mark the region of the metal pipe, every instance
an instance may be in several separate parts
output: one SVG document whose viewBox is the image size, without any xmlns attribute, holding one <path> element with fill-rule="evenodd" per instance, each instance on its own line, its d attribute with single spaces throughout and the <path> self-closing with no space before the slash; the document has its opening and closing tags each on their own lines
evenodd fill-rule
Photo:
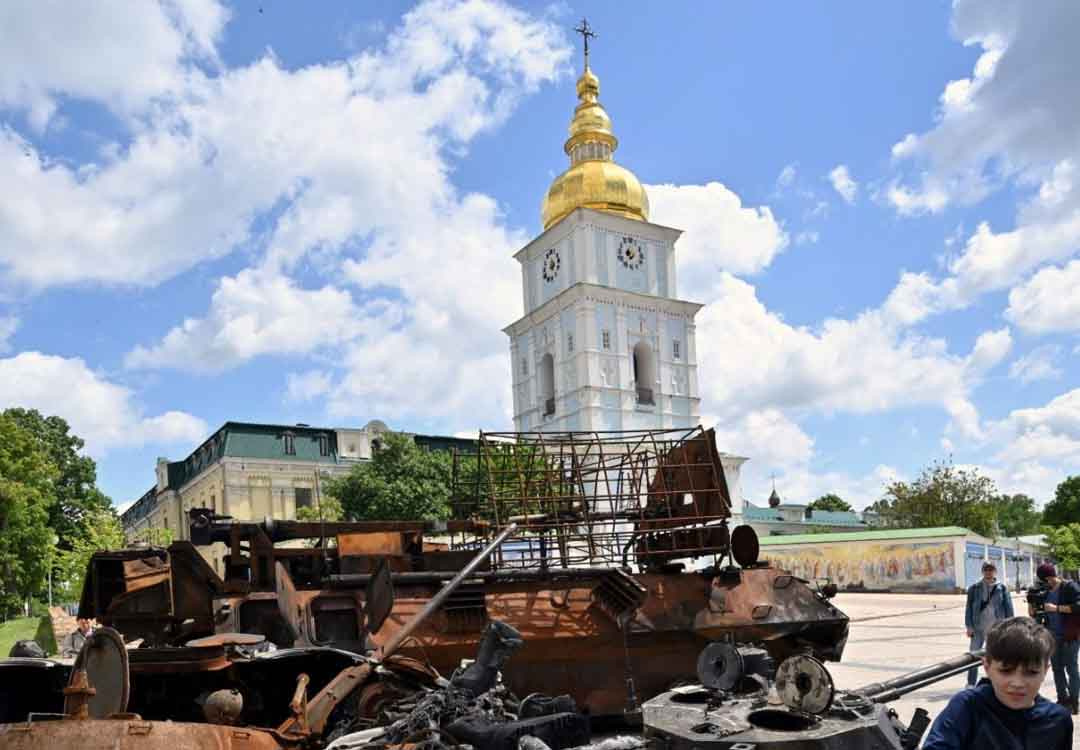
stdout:
<svg viewBox="0 0 1080 750">
<path fill-rule="evenodd" d="M 928 677 L 920 681 L 874 694 L 866 697 L 874 703 L 885 703 L 889 702 L 933 684 L 937 683 L 952 676 L 965 673 L 971 666 L 959 666 L 935 676 Z"/>
<path fill-rule="evenodd" d="M 393 655 L 400 646 L 427 618 L 441 607 L 444 602 L 457 588 L 467 578 L 517 529 L 517 524 L 511 523 L 489 544 L 482 550 L 451 580 L 432 597 L 425 605 L 402 629 L 398 631 L 379 649 L 378 660 L 382 661 Z"/>
<path fill-rule="evenodd" d="M 573 567 L 574 568 L 544 570 L 540 568 L 506 569 L 498 571 L 483 571 L 475 573 L 472 578 L 486 582 L 506 582 L 522 580 L 551 580 L 571 578 L 575 580 L 586 580 L 602 578 L 618 568 L 610 567 L 597 567 L 593 568 Z M 406 585 L 413 584 L 438 583 L 449 580 L 456 574 L 452 571 L 405 571 L 390 573 L 392 583 Z M 333 574 L 326 578 L 329 587 L 339 589 L 364 588 L 374 576 L 366 574 Z"/>
<path fill-rule="evenodd" d="M 875 702 L 885 702 L 967 670 L 981 661 L 984 651 L 977 650 L 902 675 L 887 681 L 867 685 L 852 691 Z"/>
</svg>

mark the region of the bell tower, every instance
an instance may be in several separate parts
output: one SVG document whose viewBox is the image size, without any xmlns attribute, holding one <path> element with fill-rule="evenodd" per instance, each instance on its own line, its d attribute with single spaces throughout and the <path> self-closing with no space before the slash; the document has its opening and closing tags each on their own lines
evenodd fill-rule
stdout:
<svg viewBox="0 0 1080 750">
<path fill-rule="evenodd" d="M 618 145 L 609 116 L 599 102 L 599 80 L 589 67 L 589 39 L 596 36 L 585 20 L 577 30 L 585 38 L 585 67 L 576 87 L 578 101 L 564 146 L 571 165 L 550 186 L 542 204 L 542 233 L 514 255 L 521 268 L 525 316 L 503 329 L 510 339 L 515 431 L 622 430 L 693 426 L 700 422 L 694 318 L 702 305 L 677 298 L 675 244 L 682 231 L 648 222 L 649 200 L 636 175 L 612 160 Z"/>
</svg>

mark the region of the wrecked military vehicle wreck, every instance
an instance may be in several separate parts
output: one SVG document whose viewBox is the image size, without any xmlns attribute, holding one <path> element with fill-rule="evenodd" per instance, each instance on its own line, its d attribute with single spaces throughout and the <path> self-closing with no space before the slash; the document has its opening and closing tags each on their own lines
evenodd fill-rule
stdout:
<svg viewBox="0 0 1080 750">
<path fill-rule="evenodd" d="M 808 654 L 789 657 L 777 667 L 762 649 L 717 642 L 704 651 L 698 665 L 700 684 L 683 686 L 659 695 L 643 704 L 644 733 L 652 750 L 916 750 L 930 723 L 928 711 L 918 707 L 906 725 L 886 703 L 962 672 L 980 661 L 983 651 L 967 653 L 884 681 L 845 691 L 837 690 L 825 665 Z"/>
<path fill-rule="evenodd" d="M 127 642 L 115 629 L 106 626 L 92 633 L 72 665 L 41 658 L 0 659 L 0 749 L 80 747 L 90 750 L 136 747 L 148 750 L 196 747 L 277 749 L 334 747 L 377 722 L 381 733 L 414 744 L 423 738 L 442 744 L 468 744 L 478 750 L 516 750 L 519 736 L 541 737 L 552 750 L 588 743 L 590 726 L 569 697 L 530 696 L 521 702 L 500 683 L 501 667 L 522 642 L 519 634 L 503 622 L 491 621 L 483 629 L 476 658 L 446 679 L 423 665 L 394 654 L 398 644 L 444 602 L 514 529 L 512 523 L 414 616 L 395 638 L 372 654 L 362 655 L 325 647 L 274 649 L 258 634 L 229 633 L 192 640 L 181 646 L 147 646 Z M 377 707 L 361 699 L 372 686 L 386 700 Z"/>
<path fill-rule="evenodd" d="M 503 622 L 523 641 L 502 681 L 511 695 L 562 695 L 590 716 L 638 716 L 641 702 L 695 676 L 699 653 L 715 641 L 754 642 L 776 662 L 798 653 L 839 660 L 846 640 L 848 620 L 817 587 L 758 560 L 757 539 L 749 527 L 728 528 L 732 505 L 713 431 L 699 428 L 606 433 L 481 433 L 477 453 L 455 457 L 453 513 L 449 521 L 317 522 L 275 521 L 243 522 L 198 508 L 190 512 L 190 538 L 166 549 L 145 547 L 97 553 L 90 562 L 79 613 L 114 629 L 129 646 L 131 701 L 124 709 L 146 721 L 201 722 L 218 729 L 233 726 L 214 719 L 240 712 L 237 721 L 284 747 L 296 742 L 297 731 L 322 742 L 339 727 L 375 722 L 389 707 L 433 684 L 475 655 L 491 623 Z M 33 691 L 24 707 L 7 713 L 3 721 L 20 721 L 33 712 L 63 713 L 63 679 L 56 675 L 48 708 Z M 198 552 L 198 545 L 226 544 L 225 573 L 219 577 Z"/>
<path fill-rule="evenodd" d="M 805 652 L 824 660 L 839 660 L 846 640 L 848 620 L 817 587 L 758 560 L 757 538 L 749 526 L 729 530 L 731 500 L 713 431 L 700 428 L 598 433 L 481 433 L 476 453 L 455 456 L 452 517 L 444 522 L 397 521 L 346 523 L 278 521 L 242 522 L 198 509 L 191 511 L 190 543 L 176 542 L 167 550 L 123 550 L 94 557 L 81 608 L 131 638 L 176 645 L 221 632 L 259 633 L 280 647 L 326 645 L 362 653 L 387 641 L 483 546 L 511 522 L 518 529 L 401 648 L 401 653 L 447 673 L 474 653 L 480 633 L 490 618 L 507 622 L 522 634 L 525 643 L 507 680 L 513 692 L 567 693 L 593 715 L 622 715 L 679 680 L 692 679 L 698 654 L 711 641 L 761 642 L 775 660 Z M 226 544 L 225 573 L 220 579 L 191 545 Z M 315 546 L 295 547 L 296 540 L 307 540 Z"/>
</svg>

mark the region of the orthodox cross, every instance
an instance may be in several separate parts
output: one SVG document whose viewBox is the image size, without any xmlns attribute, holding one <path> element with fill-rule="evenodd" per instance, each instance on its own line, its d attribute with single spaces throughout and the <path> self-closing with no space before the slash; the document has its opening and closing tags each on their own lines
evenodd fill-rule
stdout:
<svg viewBox="0 0 1080 750">
<path fill-rule="evenodd" d="M 584 52 L 585 68 L 588 69 L 589 43 L 589 38 L 595 38 L 597 35 L 588 24 L 587 19 L 583 18 L 580 26 L 574 29 L 574 31 L 582 35 L 584 42 Z"/>
</svg>

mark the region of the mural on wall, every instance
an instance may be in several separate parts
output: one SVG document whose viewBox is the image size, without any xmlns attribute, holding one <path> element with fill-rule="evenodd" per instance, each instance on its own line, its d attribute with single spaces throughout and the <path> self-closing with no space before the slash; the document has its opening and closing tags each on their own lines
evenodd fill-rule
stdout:
<svg viewBox="0 0 1080 750">
<path fill-rule="evenodd" d="M 920 544 L 887 544 L 857 543 L 825 547 L 807 546 L 788 550 L 766 551 L 766 555 L 773 565 L 802 578 L 811 579 L 829 579 L 843 589 L 848 588 L 878 590 L 901 588 L 953 591 L 957 587 L 953 544 L 949 542 Z"/>
</svg>

